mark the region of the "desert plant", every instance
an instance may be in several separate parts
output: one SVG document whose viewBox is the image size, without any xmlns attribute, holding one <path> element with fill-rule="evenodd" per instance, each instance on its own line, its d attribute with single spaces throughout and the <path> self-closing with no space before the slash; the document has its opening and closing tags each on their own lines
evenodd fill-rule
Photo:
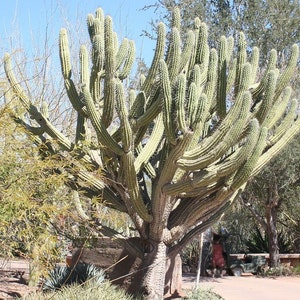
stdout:
<svg viewBox="0 0 300 300">
<path fill-rule="evenodd" d="M 212 290 L 210 289 L 201 289 L 197 288 L 199 289 L 192 289 L 187 295 L 184 299 L 191 300 L 221 300 L 225 298 L 223 298 Z"/>
<path fill-rule="evenodd" d="M 59 289 L 66 285 L 76 284 L 74 283 L 80 284 L 84 283 L 88 281 L 92 281 L 96 284 L 101 284 L 105 279 L 105 274 L 103 270 L 96 267 L 96 266 L 88 264 L 84 264 L 80 263 L 73 267 L 62 266 L 58 266 L 54 269 L 50 271 L 48 277 L 42 285 L 43 291 L 51 291 Z"/>
<path fill-rule="evenodd" d="M 77 285 L 75 284 L 62 287 L 62 289 L 58 291 L 45 293 L 39 292 L 32 293 L 25 297 L 24 296 L 24 300 L 45 300 L 49 299 L 58 300 L 76 300 L 80 299 L 87 300 L 135 300 L 131 296 L 126 294 L 123 290 L 115 286 L 113 286 L 108 282 L 104 282 L 99 285 L 93 281 L 89 281 L 82 285 Z"/>
<path fill-rule="evenodd" d="M 143 276 L 136 276 L 140 289 L 148 299 L 162 299 L 164 292 L 171 293 L 180 290 L 178 278 L 180 269 L 175 259 L 187 242 L 211 225 L 224 213 L 242 191 L 249 178 L 255 175 L 296 136 L 300 128 L 300 121 L 297 115 L 298 100 L 292 98 L 292 90 L 288 84 L 296 69 L 299 53 L 298 45 L 293 45 L 286 68 L 280 71 L 276 66 L 277 52 L 272 49 L 269 61 L 262 76 L 258 78 L 259 49 L 253 48 L 250 58 L 244 34 L 240 33 L 236 46 L 232 37 L 221 36 L 218 50 L 209 48 L 207 25 L 195 18 L 194 29 L 181 36 L 180 11 L 176 8 L 174 12 L 171 34 L 166 36 L 165 24 L 159 23 L 157 44 L 152 65 L 146 75 L 142 75 L 140 89 L 126 91 L 126 81 L 134 61 L 134 42 L 125 39 L 119 44 L 110 16 L 105 16 L 100 8 L 95 15 L 88 15 L 88 29 L 92 45 L 91 53 L 84 44 L 80 49 L 80 74 L 78 83 L 74 83 L 67 30 L 62 28 L 59 37 L 59 49 L 62 73 L 67 94 L 78 116 L 75 135 L 66 135 L 52 123 L 44 103 L 40 110 L 26 94 L 14 74 L 10 56 L 6 54 L 4 59 L 5 71 L 11 87 L 7 95 L 13 103 L 22 104 L 30 117 L 30 121 L 16 114 L 12 118 L 27 129 L 29 135 L 40 148 L 41 157 L 52 156 L 60 161 L 64 160 L 64 166 L 54 171 L 67 174 L 66 184 L 71 188 L 88 197 L 95 199 L 94 206 L 99 202 L 129 215 L 140 238 L 140 247 L 129 243 L 120 233 L 102 224 L 96 213 L 87 215 L 78 198 L 75 206 L 83 219 L 87 222 L 93 219 L 95 227 L 102 233 L 122 241 L 142 262 Z"/>
<path fill-rule="evenodd" d="M 256 227 L 254 231 L 252 233 L 249 240 L 245 241 L 245 245 L 250 253 L 268 253 L 269 251 L 269 240 L 267 234 L 262 234 L 261 230 L 257 227 Z M 279 252 L 282 253 L 287 253 L 291 252 L 292 248 L 292 246 L 288 240 L 287 240 L 283 231 L 279 231 L 278 234 L 278 242 Z"/>
</svg>

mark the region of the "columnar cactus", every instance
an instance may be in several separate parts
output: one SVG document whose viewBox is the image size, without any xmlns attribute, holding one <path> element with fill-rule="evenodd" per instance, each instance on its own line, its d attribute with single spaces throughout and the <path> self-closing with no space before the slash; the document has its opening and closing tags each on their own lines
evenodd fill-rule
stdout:
<svg viewBox="0 0 300 300">
<path fill-rule="evenodd" d="M 279 70 L 276 66 L 276 51 L 272 49 L 267 67 L 258 68 L 259 53 L 258 48 L 248 49 L 245 38 L 242 32 L 235 46 L 232 37 L 221 36 L 218 49 L 209 49 L 207 26 L 196 18 L 194 29 L 181 36 L 179 9 L 175 9 L 173 26 L 167 41 L 165 24 L 160 23 L 157 28 L 157 42 L 153 61 L 148 73 L 141 77 L 140 87 L 136 90 L 128 90 L 125 84 L 134 63 L 134 42 L 125 39 L 119 44 L 111 18 L 98 9 L 95 15 L 88 15 L 87 21 L 91 44 L 91 56 L 85 45 L 81 47 L 79 56 L 80 68 L 79 82 L 74 82 L 72 65 L 66 29 L 62 29 L 59 36 L 59 50 L 62 74 L 68 97 L 78 115 L 76 131 L 72 141 L 55 128 L 47 116 L 32 103 L 13 74 L 10 56 L 5 54 L 5 71 L 13 92 L 36 123 L 35 127 L 19 120 L 35 138 L 35 142 L 47 147 L 44 156 L 66 151 L 66 171 L 70 174 L 68 183 L 72 188 L 83 192 L 89 197 L 101 195 L 106 205 L 129 214 L 142 240 L 147 241 L 151 250 L 146 256 L 140 248 L 140 256 L 144 258 L 144 266 L 147 270 L 143 284 L 150 299 L 162 299 L 165 273 L 165 260 L 180 251 L 187 241 L 216 221 L 231 204 L 244 187 L 250 177 L 258 173 L 299 131 L 298 102 L 292 98 L 292 91 L 288 84 L 296 69 L 299 52 L 297 44 L 292 47 L 290 57 L 285 69 Z M 96 144 L 91 140 L 87 130 L 90 125 L 97 140 Z M 95 175 L 99 168 L 102 172 L 102 177 Z M 76 159 L 76 168 L 69 167 Z"/>
</svg>

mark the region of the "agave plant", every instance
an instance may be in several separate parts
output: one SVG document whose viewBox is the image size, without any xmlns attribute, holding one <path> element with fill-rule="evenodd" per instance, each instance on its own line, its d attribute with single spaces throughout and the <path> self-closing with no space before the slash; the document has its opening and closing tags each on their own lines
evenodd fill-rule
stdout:
<svg viewBox="0 0 300 300">
<path fill-rule="evenodd" d="M 58 290 L 62 288 L 63 286 L 67 285 L 76 284 L 74 283 L 81 284 L 87 281 L 93 280 L 97 284 L 101 284 L 105 279 L 105 274 L 103 270 L 96 267 L 96 266 L 89 264 L 78 264 L 74 267 L 58 266 L 49 272 L 48 278 L 46 280 L 43 284 L 43 291 L 49 291 Z"/>
</svg>

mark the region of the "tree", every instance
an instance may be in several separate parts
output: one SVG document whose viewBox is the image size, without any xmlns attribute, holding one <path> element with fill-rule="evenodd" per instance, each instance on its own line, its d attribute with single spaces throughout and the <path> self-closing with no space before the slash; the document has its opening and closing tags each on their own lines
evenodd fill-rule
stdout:
<svg viewBox="0 0 300 300">
<path fill-rule="evenodd" d="M 299 198 L 299 189 L 297 188 L 299 184 L 299 153 L 298 138 L 277 158 L 272 160 L 263 171 L 251 180 L 248 184 L 246 189 L 241 198 L 245 205 L 250 211 L 264 230 L 268 238 L 268 242 L 270 258 L 270 267 L 278 267 L 280 262 L 279 254 L 278 227 L 291 226 L 290 220 L 296 220 L 293 216 L 295 212 L 299 212 L 296 204 Z"/>
<path fill-rule="evenodd" d="M 237 0 L 233 1 L 223 0 L 208 0 L 204 1 L 182 0 L 157 0 L 154 4 L 146 6 L 144 9 L 154 8 L 158 13 L 160 19 L 164 19 L 171 20 L 171 15 L 174 7 L 178 6 L 182 10 L 183 27 L 188 28 L 192 26 L 191 20 L 196 17 L 204 21 L 208 26 L 210 30 L 210 43 L 216 45 L 219 36 L 224 35 L 228 36 L 231 35 L 235 37 L 242 31 L 245 35 L 250 46 L 251 47 L 257 46 L 260 50 L 261 54 L 261 60 L 264 61 L 268 58 L 269 49 L 277 49 L 279 61 L 283 63 L 290 47 L 294 42 L 300 40 L 300 27 L 299 23 L 300 17 L 300 10 L 299 1 L 291 0 L 276 0 L 272 1 L 260 0 L 246 1 L 248 0 Z"/>
<path fill-rule="evenodd" d="M 52 156 L 65 164 L 53 170 L 66 175 L 66 184 L 81 195 L 93 198 L 94 208 L 98 202 L 129 215 L 141 242 L 139 246 L 132 245 L 116 231 L 101 224 L 96 212 L 90 217 L 83 212 L 82 217 L 87 220 L 93 217 L 99 231 L 124 241 L 142 261 L 139 279 L 141 289 L 148 299 L 162 299 L 164 294 L 180 292 L 180 286 L 174 284 L 180 265 L 174 265 L 181 250 L 189 240 L 207 228 L 227 210 L 243 189 L 248 179 L 258 173 L 299 131 L 300 124 L 297 114 L 297 100 L 291 98 L 292 91 L 288 83 L 296 68 L 299 50 L 297 45 L 293 45 L 286 68 L 281 72 L 276 68 L 276 50 L 271 50 L 270 59 L 260 82 L 256 82 L 257 62 L 259 58 L 258 48 L 253 49 L 251 59 L 247 54 L 245 35 L 240 33 L 235 51 L 233 38 L 221 36 L 219 50 L 209 48 L 207 26 L 198 19 L 195 20 L 194 29 L 188 32 L 183 46 L 181 41 L 180 12 L 175 8 L 171 32 L 166 42 L 165 24 L 159 23 L 157 44 L 152 64 L 139 89 L 126 91 L 125 83 L 134 61 L 134 42 L 124 39 L 119 45 L 110 16 L 105 16 L 100 8 L 95 15 L 88 15 L 88 29 L 92 45 L 90 62 L 87 47 L 82 45 L 80 49 L 80 74 L 78 83 L 74 83 L 66 29 L 61 29 L 59 37 L 59 49 L 62 73 L 67 94 L 77 114 L 76 132 L 68 137 L 55 127 L 49 118 L 45 106 L 41 111 L 27 96 L 14 74 L 10 56 L 6 54 L 4 60 L 6 74 L 13 94 L 11 98 L 19 101 L 25 108 L 29 117 L 27 121 L 16 115 L 14 119 L 26 128 L 39 147 L 41 158 Z M 79 201 L 76 208 L 82 208 Z"/>
</svg>

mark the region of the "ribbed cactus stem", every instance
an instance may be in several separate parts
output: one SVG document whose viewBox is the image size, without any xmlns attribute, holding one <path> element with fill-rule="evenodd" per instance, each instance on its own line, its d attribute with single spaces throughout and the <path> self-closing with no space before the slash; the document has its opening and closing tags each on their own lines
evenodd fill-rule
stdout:
<svg viewBox="0 0 300 300">
<path fill-rule="evenodd" d="M 90 86 L 90 79 L 89 61 L 89 57 L 87 49 L 83 44 L 80 48 L 80 78 L 81 84 L 85 84 L 88 86 Z"/>
<path fill-rule="evenodd" d="M 163 95 L 163 116 L 164 124 L 166 135 L 170 143 L 175 145 L 176 143 L 176 138 L 174 134 L 175 133 L 173 121 L 172 116 L 172 99 L 171 84 L 170 82 L 168 69 L 166 64 L 164 60 L 161 60 L 159 69 L 160 71 L 160 79 L 161 87 Z"/>
<path fill-rule="evenodd" d="M 90 93 L 87 87 L 85 86 L 82 87 L 84 99 L 87 106 L 89 118 L 90 118 L 93 125 L 96 131 L 99 143 L 103 146 L 101 147 L 107 147 L 114 152 L 119 155 L 123 155 L 124 151 L 123 150 L 110 135 L 107 131 L 104 125 L 100 120 L 92 98 Z"/>
<path fill-rule="evenodd" d="M 173 10 L 172 18 L 172 22 L 171 24 L 172 28 L 176 27 L 178 31 L 180 31 L 181 25 L 181 18 L 180 11 L 179 7 L 176 6 Z"/>
<path fill-rule="evenodd" d="M 168 50 L 166 62 L 168 67 L 169 75 L 169 79 L 172 83 L 178 73 L 179 68 L 180 64 L 181 50 L 181 43 L 180 34 L 177 28 L 175 26 L 172 30 L 169 47 Z"/>
<path fill-rule="evenodd" d="M 211 103 L 215 101 L 215 96 L 216 98 L 215 92 L 217 84 L 218 78 L 218 54 L 216 50 L 212 49 L 210 53 L 210 59 L 208 71 L 207 76 L 207 80 L 206 85 L 204 89 L 204 92 Z M 226 90 L 225 88 L 225 92 L 226 94 Z"/>
<path fill-rule="evenodd" d="M 160 22 L 158 25 L 157 30 L 157 38 L 154 56 L 152 63 L 148 72 L 148 76 L 146 77 L 145 81 L 142 86 L 142 89 L 145 93 L 148 96 L 158 70 L 160 61 L 163 57 L 164 56 L 166 33 L 166 29 L 164 24 Z"/>
<path fill-rule="evenodd" d="M 71 65 L 69 48 L 68 41 L 67 30 L 64 28 L 62 28 L 60 32 L 59 39 L 59 51 L 60 55 L 61 65 L 62 72 L 64 79 L 70 79 L 71 77 Z"/>
<path fill-rule="evenodd" d="M 273 71 L 270 71 L 267 77 L 267 81 L 265 87 L 265 92 L 261 101 L 261 103 L 258 111 L 255 115 L 261 124 L 267 116 L 273 103 L 275 90 L 276 88 L 277 74 L 275 70 L 271 70 Z"/>
<path fill-rule="evenodd" d="M 243 92 L 236 100 L 234 104 L 231 108 L 227 114 L 225 118 L 220 124 L 213 134 L 200 142 L 197 147 L 186 152 L 182 159 L 191 160 L 197 159 L 200 155 L 211 152 L 207 149 L 213 149 L 221 142 L 224 137 L 228 132 L 234 123 L 234 121 L 239 117 L 237 117 L 241 112 L 242 108 L 246 109 L 245 108 L 244 103 L 244 99 L 249 100 L 248 94 L 245 99 Z"/>
<path fill-rule="evenodd" d="M 129 41 L 128 49 L 128 53 L 126 57 L 123 65 L 123 69 L 120 71 L 119 78 L 122 80 L 126 79 L 129 75 L 130 73 L 135 60 L 135 45 L 133 41 Z"/>
<path fill-rule="evenodd" d="M 225 36 L 222 36 L 220 40 L 218 62 L 219 60 L 218 67 L 218 76 L 217 97 L 217 112 L 220 118 L 222 119 L 225 117 L 226 113 L 226 99 L 227 93 L 226 95 L 227 79 L 227 51 L 228 53 L 227 44 L 227 40 Z"/>
<path fill-rule="evenodd" d="M 299 116 L 293 125 L 282 137 L 278 142 L 265 152 L 264 152 L 258 160 L 258 161 L 255 167 L 251 173 L 251 177 L 256 176 L 265 166 L 270 160 L 270 159 L 275 157 L 285 147 L 300 133 L 300 119 Z"/>
<path fill-rule="evenodd" d="M 251 63 L 251 67 L 252 71 L 250 84 L 251 84 L 255 83 L 257 74 L 258 67 L 259 61 L 259 48 L 255 47 L 253 47 L 252 52 Z"/>
<path fill-rule="evenodd" d="M 268 127 L 269 129 L 273 127 L 284 115 L 290 99 L 292 92 L 292 88 L 290 87 L 286 87 L 282 94 L 282 97 L 277 99 L 276 100 L 275 104 L 273 106 L 271 111 L 266 119 L 262 125 Z"/>
<path fill-rule="evenodd" d="M 148 211 L 143 201 L 140 191 L 138 183 L 134 166 L 134 158 L 132 153 L 131 151 L 127 153 L 125 153 L 122 157 L 122 162 L 123 162 L 126 181 L 130 198 L 130 202 L 137 214 L 144 220 L 149 223 L 152 222 L 153 218 L 148 212 Z"/>
<path fill-rule="evenodd" d="M 163 119 L 162 114 L 160 114 L 155 121 L 155 124 L 152 132 L 151 135 L 146 144 L 141 150 L 134 163 L 135 169 L 137 174 L 139 173 L 143 165 L 147 163 L 156 150 L 161 141 L 162 136 L 164 132 L 163 123 Z"/>
<path fill-rule="evenodd" d="M 280 95 L 282 91 L 288 83 L 293 75 L 296 69 L 299 57 L 299 46 L 296 44 L 295 43 L 292 47 L 290 58 L 287 65 L 285 70 L 284 71 L 280 76 L 278 79 L 278 83 L 277 85 L 275 99 L 280 96 Z"/>
<path fill-rule="evenodd" d="M 110 16 L 106 16 L 105 19 L 104 33 L 105 45 L 105 75 L 104 92 L 103 111 L 101 121 L 106 128 L 111 124 L 113 118 L 114 102 L 114 95 L 115 90 L 114 83 L 115 59 L 113 28 L 112 20 Z"/>
<path fill-rule="evenodd" d="M 191 30 L 189 30 L 187 34 L 186 42 L 181 54 L 181 58 L 179 67 L 179 71 L 183 70 L 183 69 L 188 67 L 189 62 L 192 56 L 192 52 L 195 46 L 195 35 L 193 31 Z"/>
<path fill-rule="evenodd" d="M 244 33 L 240 32 L 239 36 L 238 45 L 237 65 L 236 77 L 235 86 L 235 94 L 237 95 L 238 92 L 240 88 L 241 80 L 243 80 L 242 71 L 242 69 L 244 65 L 247 61 L 247 54 L 246 49 L 247 45 Z"/>
<path fill-rule="evenodd" d="M 121 124 L 122 132 L 122 139 L 123 149 L 125 153 L 126 153 L 132 150 L 133 146 L 133 137 L 132 132 L 128 118 L 128 113 L 125 101 L 125 97 L 124 88 L 122 83 L 118 81 L 116 84 L 116 105 Z"/>
<path fill-rule="evenodd" d="M 263 127 L 261 130 L 256 147 L 255 146 L 254 150 L 243 166 L 239 169 L 233 179 L 230 189 L 234 191 L 236 190 L 243 185 L 247 181 L 255 167 L 264 149 L 266 144 L 266 140 L 268 131 L 266 127 Z"/>
<path fill-rule="evenodd" d="M 178 130 L 185 132 L 186 128 L 185 115 L 185 107 L 186 87 L 186 78 L 184 74 L 180 74 L 177 79 L 178 80 L 177 85 L 177 91 L 176 106 L 177 116 Z"/>
<path fill-rule="evenodd" d="M 31 105 L 30 101 L 28 97 L 25 93 L 23 89 L 18 82 L 15 76 L 14 75 L 12 68 L 10 55 L 7 53 L 5 53 L 4 60 L 4 66 L 6 75 L 12 88 L 14 93 L 21 101 L 26 110 L 29 110 Z"/>
<path fill-rule="evenodd" d="M 194 149 L 191 156 L 191 151 L 185 153 L 183 158 L 177 161 L 177 166 L 185 170 L 197 170 L 206 167 L 211 163 L 221 157 L 228 149 L 230 147 L 235 144 L 244 128 L 249 115 L 250 104 L 251 102 L 251 97 L 249 92 L 246 92 L 243 97 L 243 104 L 239 112 L 232 121 L 233 126 L 230 127 L 226 133 L 224 133 L 224 137 L 219 143 L 214 145 L 214 151 L 207 151 L 207 146 L 211 149 L 211 144 L 206 144 L 206 147 L 198 147 L 196 152 Z"/>
<path fill-rule="evenodd" d="M 290 131 L 291 126 L 292 126 L 297 115 L 298 106 L 298 102 L 296 99 L 292 99 L 291 103 L 290 104 L 289 109 L 282 121 L 281 121 L 280 125 L 277 126 L 274 131 L 273 136 L 270 137 L 268 142 L 272 145 L 276 143 L 289 129 Z"/>
</svg>

